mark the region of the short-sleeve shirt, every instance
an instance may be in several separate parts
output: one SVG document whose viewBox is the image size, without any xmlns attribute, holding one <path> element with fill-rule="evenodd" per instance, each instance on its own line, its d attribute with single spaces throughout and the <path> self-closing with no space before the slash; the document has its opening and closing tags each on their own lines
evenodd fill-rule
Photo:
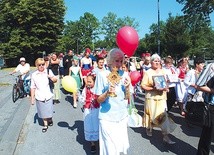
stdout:
<svg viewBox="0 0 214 155">
<path fill-rule="evenodd" d="M 115 90 L 117 97 L 107 97 L 105 101 L 101 103 L 100 104 L 99 115 L 99 119 L 101 119 L 109 121 L 119 121 L 123 119 L 128 116 L 127 107 L 127 100 L 125 100 L 125 89 L 124 82 L 125 78 L 129 76 L 128 73 L 125 72 L 121 70 L 119 70 L 119 74 L 121 77 L 120 83 L 116 85 Z M 100 95 L 107 91 L 109 88 L 109 83 L 107 77 L 110 73 L 110 71 L 109 70 L 105 70 L 103 71 L 98 73 L 96 77 L 95 86 L 95 93 L 96 95 Z"/>
<path fill-rule="evenodd" d="M 29 63 L 25 63 L 25 65 L 24 66 L 20 64 L 16 67 L 15 71 L 18 72 L 18 71 L 22 74 L 27 71 L 30 71 L 30 67 Z M 22 75 L 22 79 L 26 78 L 25 75 Z"/>
<path fill-rule="evenodd" d="M 49 85 L 49 81 L 47 75 L 47 70 L 46 68 L 43 72 L 39 72 L 38 70 L 33 73 L 32 72 L 31 83 L 31 88 L 35 89 L 35 98 L 40 101 L 42 101 L 49 100 L 52 96 L 53 98 L 53 95 L 50 89 Z M 49 69 L 49 74 L 50 76 L 54 76 L 53 72 L 50 70 Z"/>
<path fill-rule="evenodd" d="M 106 70 L 104 66 L 103 69 L 100 69 L 97 67 L 92 70 L 92 74 L 93 74 L 97 75 L 99 71 L 100 72 Z"/>
<path fill-rule="evenodd" d="M 154 87 L 153 76 L 162 75 L 165 77 L 165 73 L 163 69 L 162 68 L 158 74 L 152 69 L 148 69 L 150 70 L 145 71 L 145 73 L 143 77 L 141 85 L 144 85 L 150 87 Z M 145 98 L 150 99 L 159 100 L 166 99 L 166 93 L 165 91 L 161 92 L 163 91 L 151 90 L 153 91 L 145 91 Z"/>
</svg>

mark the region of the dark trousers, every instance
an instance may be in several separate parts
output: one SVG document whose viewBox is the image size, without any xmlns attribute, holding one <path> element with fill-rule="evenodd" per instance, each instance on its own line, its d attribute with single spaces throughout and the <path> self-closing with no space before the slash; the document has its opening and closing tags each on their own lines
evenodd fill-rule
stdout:
<svg viewBox="0 0 214 155">
<path fill-rule="evenodd" d="M 175 103 L 176 99 L 176 96 L 175 87 L 170 87 L 169 90 L 169 92 L 167 92 L 167 107 L 168 111 L 170 111 L 172 107 Z"/>
<path fill-rule="evenodd" d="M 213 132 L 214 120 L 214 106 L 211 106 L 209 107 L 210 111 L 211 126 L 209 127 L 203 126 L 202 131 L 199 142 L 198 147 L 197 155 L 209 155 L 211 144 Z"/>
</svg>

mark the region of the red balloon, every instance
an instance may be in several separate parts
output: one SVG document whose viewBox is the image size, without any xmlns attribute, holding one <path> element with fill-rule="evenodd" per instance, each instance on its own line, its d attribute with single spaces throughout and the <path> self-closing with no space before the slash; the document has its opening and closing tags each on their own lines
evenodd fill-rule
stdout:
<svg viewBox="0 0 214 155">
<path fill-rule="evenodd" d="M 140 72 L 136 71 L 132 71 L 130 74 L 130 76 L 131 82 L 133 86 L 137 84 L 141 79 L 141 75 Z"/>
<path fill-rule="evenodd" d="M 137 49 L 139 41 L 139 38 L 136 30 L 133 28 L 129 26 L 125 26 L 121 28 L 120 28 L 116 36 L 116 42 L 118 46 L 124 53 L 130 57 L 131 56 L 134 54 L 136 49 Z"/>
</svg>

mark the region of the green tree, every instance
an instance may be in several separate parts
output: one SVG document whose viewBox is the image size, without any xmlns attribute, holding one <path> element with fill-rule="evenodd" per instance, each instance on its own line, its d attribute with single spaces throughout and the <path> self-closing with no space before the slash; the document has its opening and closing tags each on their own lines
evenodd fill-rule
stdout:
<svg viewBox="0 0 214 155">
<path fill-rule="evenodd" d="M 214 8 L 214 1 L 212 0 L 175 0 L 179 3 L 184 5 L 183 9 L 182 10 L 184 13 L 186 18 L 187 17 L 190 22 L 193 22 L 195 18 L 196 15 L 198 18 L 198 20 L 204 20 L 208 22 L 210 22 L 210 17 L 209 17 L 212 12 L 213 12 Z"/>
<path fill-rule="evenodd" d="M 100 24 L 98 20 L 94 15 L 87 12 L 82 16 L 81 16 L 79 20 L 75 21 L 67 21 L 65 25 L 65 27 L 61 41 L 64 45 L 63 46 L 63 50 L 73 49 L 76 50 L 77 53 L 79 53 L 87 47 L 91 48 L 92 50 L 94 47 L 94 43 L 93 41 L 98 37 L 99 33 L 99 26 Z"/>
<path fill-rule="evenodd" d="M 2 0 L 0 3 L 0 8 L 2 8 L 4 12 L 0 15 L 1 29 L 7 28 L 7 33 L 3 32 L 5 37 L 1 40 L 0 49 L 1 53 L 4 57 L 8 59 L 16 57 L 24 56 L 28 56 L 28 61 L 33 54 L 33 59 L 35 58 L 44 51 L 46 51 L 46 53 L 50 53 L 54 51 L 56 47 L 58 39 L 62 32 L 64 24 L 63 20 L 65 12 L 64 0 L 53 0 L 55 1 L 49 0 L 22 0 L 10 1 Z"/>
<path fill-rule="evenodd" d="M 87 12 L 86 12 L 82 18 L 81 16 L 79 22 L 79 26 L 78 30 L 79 29 L 81 33 L 80 39 L 79 37 L 81 45 L 81 49 L 83 49 L 87 47 L 92 48 L 90 49 L 94 49 L 94 41 L 97 37 L 98 39 L 99 30 L 99 26 L 100 24 L 98 20 L 94 15 Z"/>
<path fill-rule="evenodd" d="M 104 36 L 104 40 L 106 43 L 106 48 L 109 49 L 110 49 L 117 46 L 115 38 L 117 33 L 120 28 L 127 25 L 128 26 L 130 26 L 136 29 L 137 30 L 139 26 L 139 23 L 135 21 L 135 19 L 128 16 L 121 18 L 117 18 L 117 15 L 111 12 L 110 12 L 106 15 L 108 16 L 103 17 L 101 24 L 101 29 L 102 33 Z"/>
<path fill-rule="evenodd" d="M 164 31 L 164 44 L 166 51 L 166 55 L 170 55 L 174 57 L 181 57 L 185 55 L 191 46 L 191 42 L 189 34 L 189 30 L 186 23 L 184 23 L 183 16 L 178 16 L 174 17 L 170 16 L 169 17 L 166 22 L 166 25 Z"/>
<path fill-rule="evenodd" d="M 148 48 L 146 43 L 144 39 L 140 39 L 139 42 L 139 44 L 137 49 L 135 53 L 135 56 L 141 57 L 142 53 L 145 53 L 146 52 Z"/>
<path fill-rule="evenodd" d="M 78 44 L 79 38 L 81 38 L 81 36 L 80 29 L 78 29 L 79 25 L 78 27 L 79 22 L 78 21 L 72 22 L 74 21 L 67 21 L 65 25 L 65 28 L 64 29 L 62 38 L 60 39 L 60 43 L 58 47 L 57 48 L 60 52 L 60 50 L 64 51 L 68 51 L 70 49 L 74 50 L 75 48 L 76 50 L 77 51 L 79 50 L 77 49 L 76 48 Z"/>
<path fill-rule="evenodd" d="M 144 39 L 143 39 L 146 45 L 147 49 L 150 53 L 157 53 L 158 49 L 158 25 L 156 24 L 152 24 L 150 27 L 150 34 L 146 34 Z M 161 55 L 164 55 L 165 51 L 163 42 L 164 38 L 164 32 L 165 26 L 165 22 L 161 21 L 160 22 L 160 49 Z"/>
<path fill-rule="evenodd" d="M 106 48 L 110 49 L 111 48 L 116 46 L 115 37 L 117 32 L 119 28 L 117 21 L 117 15 L 111 12 L 110 12 L 106 15 L 108 16 L 103 17 L 101 24 L 101 29 L 104 36 L 104 39 L 106 43 Z"/>
</svg>

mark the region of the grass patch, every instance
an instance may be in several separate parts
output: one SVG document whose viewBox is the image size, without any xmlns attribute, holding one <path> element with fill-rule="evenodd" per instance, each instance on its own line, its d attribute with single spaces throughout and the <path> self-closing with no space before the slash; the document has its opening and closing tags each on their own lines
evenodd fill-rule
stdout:
<svg viewBox="0 0 214 155">
<path fill-rule="evenodd" d="M 0 83 L 0 87 L 12 85 L 9 83 Z"/>
<path fill-rule="evenodd" d="M 11 71 L 11 72 L 16 68 L 14 67 L 10 68 L 2 68 L 2 71 Z"/>
<path fill-rule="evenodd" d="M 12 67 L 10 68 L 3 68 L 0 70 L 4 71 L 8 71 L 11 72 L 17 67 Z M 29 68 L 31 69 L 29 70 L 35 70 L 37 68 L 33 66 Z"/>
</svg>

